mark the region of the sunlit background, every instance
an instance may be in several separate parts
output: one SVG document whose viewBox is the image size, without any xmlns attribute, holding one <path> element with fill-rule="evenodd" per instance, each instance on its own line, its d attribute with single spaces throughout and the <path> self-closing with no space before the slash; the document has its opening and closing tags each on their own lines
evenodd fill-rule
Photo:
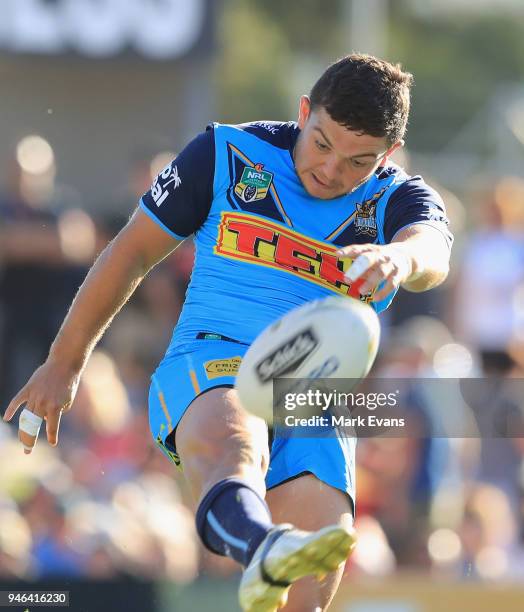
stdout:
<svg viewBox="0 0 524 612">
<path fill-rule="evenodd" d="M 441 288 L 419 296 L 400 292 L 396 304 L 382 318 L 384 334 L 375 376 L 443 378 L 495 376 L 500 379 L 524 378 L 524 3 L 520 0 L 78 0 L 0 0 L 0 401 L 3 407 L 43 359 L 72 298 L 94 258 L 122 226 L 157 173 L 210 121 L 238 123 L 256 119 L 295 120 L 299 96 L 308 91 L 326 64 L 351 51 L 370 52 L 399 63 L 416 76 L 405 151 L 396 159 L 413 174 L 420 173 L 443 194 L 456 238 L 450 278 Z M 154 448 L 148 429 L 146 401 L 149 376 L 165 349 L 178 316 L 192 265 L 192 246 L 189 240 L 149 276 L 106 335 L 86 369 L 74 408 L 63 420 L 59 448 L 50 448 L 42 439 L 31 457 L 24 456 L 12 426 L 0 424 L 0 590 L 20 585 L 71 590 L 71 610 L 235 611 L 238 574 L 234 564 L 205 552 L 197 541 L 188 493 L 172 465 Z M 364 440 L 359 443 L 357 473 L 359 546 L 347 566 L 343 585 L 332 609 L 341 612 L 521 611 L 524 607 L 524 439 L 414 437 Z M 426 416 L 446 409 L 436 397 L 419 397 L 417 409 Z M 524 398 L 511 398 L 518 411 Z"/>
</svg>

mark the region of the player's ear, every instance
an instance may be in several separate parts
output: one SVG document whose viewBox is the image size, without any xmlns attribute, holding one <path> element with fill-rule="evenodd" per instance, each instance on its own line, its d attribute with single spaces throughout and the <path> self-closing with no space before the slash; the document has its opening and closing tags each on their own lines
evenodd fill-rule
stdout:
<svg viewBox="0 0 524 612">
<path fill-rule="evenodd" d="M 298 126 L 302 130 L 309 117 L 311 109 L 311 105 L 309 97 L 306 95 L 302 95 L 300 99 L 299 105 Z"/>
<path fill-rule="evenodd" d="M 381 165 L 383 165 L 386 163 L 390 156 L 394 154 L 397 150 L 401 149 L 404 145 L 404 141 L 402 140 L 391 145 L 384 155 L 382 159 Z"/>
</svg>

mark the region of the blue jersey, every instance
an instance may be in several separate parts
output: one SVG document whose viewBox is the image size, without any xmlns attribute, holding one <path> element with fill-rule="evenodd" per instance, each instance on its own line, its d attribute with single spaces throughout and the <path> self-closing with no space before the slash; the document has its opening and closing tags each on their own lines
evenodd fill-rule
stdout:
<svg viewBox="0 0 524 612">
<path fill-rule="evenodd" d="M 330 200 L 317 199 L 308 194 L 294 169 L 293 150 L 300 131 L 296 123 L 257 122 L 243 125 L 213 125 L 191 142 L 159 175 L 141 201 L 142 209 L 173 236 L 181 240 L 194 234 L 195 262 L 183 309 L 168 352 L 207 333 L 214 333 L 248 344 L 269 324 L 294 307 L 311 300 L 334 294 L 354 296 L 367 301 L 379 312 L 388 306 L 394 294 L 377 303 L 371 302 L 372 294 L 361 296 L 356 285 L 351 285 L 344 275 L 352 262 L 336 257 L 338 247 L 359 243 L 388 244 L 398 231 L 413 224 L 428 224 L 440 229 L 450 246 L 452 241 L 443 203 L 439 195 L 419 177 L 409 177 L 403 169 L 393 164 L 381 168 L 353 192 Z"/>
</svg>

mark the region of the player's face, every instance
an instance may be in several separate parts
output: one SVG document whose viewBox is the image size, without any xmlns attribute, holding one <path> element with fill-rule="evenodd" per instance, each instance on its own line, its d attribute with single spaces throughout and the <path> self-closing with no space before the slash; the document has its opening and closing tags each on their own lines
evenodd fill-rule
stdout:
<svg viewBox="0 0 524 612">
<path fill-rule="evenodd" d="M 402 143 L 388 146 L 385 137 L 375 137 L 348 129 L 332 120 L 324 108 L 312 110 L 307 96 L 301 96 L 298 124 L 301 131 L 294 152 L 295 169 L 305 189 L 311 196 L 322 199 L 335 198 L 353 191 L 373 174 L 379 166 L 384 165 L 389 157 Z"/>
</svg>

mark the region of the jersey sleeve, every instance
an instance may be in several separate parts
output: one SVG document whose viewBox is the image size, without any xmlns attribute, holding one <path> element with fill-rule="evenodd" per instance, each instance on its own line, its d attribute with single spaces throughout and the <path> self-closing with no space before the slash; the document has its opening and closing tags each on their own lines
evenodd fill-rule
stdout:
<svg viewBox="0 0 524 612">
<path fill-rule="evenodd" d="M 188 144 L 174 160 L 165 167 L 155 179 L 150 189 L 142 196 L 140 203 L 142 210 L 174 237 L 181 240 L 196 232 L 203 224 L 209 212 L 213 198 L 213 189 L 215 158 L 214 131 L 211 126 L 206 131 L 200 134 Z"/>
<path fill-rule="evenodd" d="M 390 198 L 386 208 L 384 220 L 384 237 L 386 243 L 390 243 L 398 231 L 414 224 L 424 224 L 432 226 L 441 231 L 450 248 L 453 242 L 453 236 L 449 229 L 449 221 L 446 214 L 445 206 L 441 197 L 436 191 L 425 183 L 421 177 L 415 177 L 410 179 L 397 188 Z"/>
</svg>

